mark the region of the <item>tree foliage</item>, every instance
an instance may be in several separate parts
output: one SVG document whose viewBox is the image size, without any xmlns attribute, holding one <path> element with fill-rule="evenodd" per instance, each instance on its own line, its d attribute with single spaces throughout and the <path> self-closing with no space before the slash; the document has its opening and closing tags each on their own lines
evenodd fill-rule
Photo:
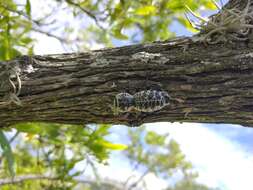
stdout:
<svg viewBox="0 0 253 190">
<path fill-rule="evenodd" d="M 133 180 L 129 178 L 123 183 L 119 183 L 119 187 L 138 188 L 145 186 L 145 176 L 151 173 L 160 178 L 168 180 L 176 172 L 181 172 L 181 178 L 174 186 L 168 185 L 168 189 L 183 189 L 190 186 L 194 189 L 209 189 L 195 182 L 196 175 L 191 172 L 192 165 L 187 162 L 177 143 L 173 140 L 168 141 L 168 136 L 146 131 L 142 129 L 129 130 L 130 143 L 127 147 L 121 144 L 116 144 L 106 140 L 111 131 L 108 125 L 95 126 L 91 125 L 86 126 L 63 125 L 48 123 L 20 123 L 12 127 L 12 132 L 9 127 L 6 132 L 0 131 L 1 161 L 0 178 L 5 179 L 15 175 L 10 185 L 3 185 L 1 189 L 7 190 L 12 189 L 69 189 L 86 187 L 84 189 L 101 189 L 101 185 L 95 181 L 80 185 L 83 181 L 78 180 L 78 176 L 82 176 L 87 166 L 92 168 L 97 181 L 104 182 L 97 173 L 96 162 L 106 164 L 112 151 L 124 150 L 125 155 L 137 171 L 139 167 L 143 174 Z M 63 0 L 45 1 L 41 6 L 29 0 L 11 1 L 0 0 L 0 61 L 9 60 L 23 54 L 33 54 L 33 48 L 36 43 L 35 34 L 39 33 L 56 39 L 65 47 L 67 51 L 88 49 L 95 45 L 104 46 L 112 46 L 124 40 L 128 43 L 145 42 L 157 40 L 165 40 L 176 35 L 168 29 L 174 22 L 179 23 L 191 30 L 193 30 L 184 16 L 186 4 L 194 11 L 200 8 L 215 9 L 214 5 L 208 0 L 194 0 L 181 1 L 153 0 L 128 1 L 124 0 Z M 37 175 L 38 180 L 25 180 L 16 184 L 15 179 L 29 174 Z M 86 162 L 84 170 L 75 170 L 76 165 L 81 162 Z M 59 15 L 71 15 L 72 20 L 59 20 Z M 108 189 L 112 189 L 112 185 L 107 183 Z M 41 14 L 35 11 L 41 9 Z"/>
<path fill-rule="evenodd" d="M 153 175 L 168 182 L 166 187 L 170 190 L 176 190 L 190 187 L 193 189 L 211 189 L 196 182 L 197 173 L 193 172 L 191 163 L 187 161 L 178 144 L 166 134 L 161 135 L 153 131 L 148 131 L 143 128 L 133 129 L 128 129 L 126 138 L 127 145 L 115 144 L 105 140 L 110 132 L 110 126 L 78 126 L 64 125 L 58 126 L 55 124 L 34 123 L 30 124 L 13 126 L 21 131 L 12 144 L 14 148 L 14 155 L 16 159 L 16 179 L 24 179 L 19 182 L 12 182 L 10 178 L 9 183 L 0 180 L 0 184 L 4 190 L 14 189 L 18 190 L 35 189 L 88 189 L 102 189 L 108 190 L 113 188 L 118 189 L 143 189 L 146 184 L 145 177 L 149 175 Z M 123 155 L 122 160 L 128 160 L 133 172 L 123 181 L 119 181 L 113 176 L 105 179 L 100 175 L 98 162 L 106 165 L 109 154 L 112 150 L 121 150 Z M 6 172 L 8 169 L 8 164 L 4 162 L 3 167 L 0 171 L 0 178 L 6 178 Z M 33 130 L 30 130 L 29 125 L 33 125 Z M 89 167 L 93 172 L 87 172 Z"/>
</svg>

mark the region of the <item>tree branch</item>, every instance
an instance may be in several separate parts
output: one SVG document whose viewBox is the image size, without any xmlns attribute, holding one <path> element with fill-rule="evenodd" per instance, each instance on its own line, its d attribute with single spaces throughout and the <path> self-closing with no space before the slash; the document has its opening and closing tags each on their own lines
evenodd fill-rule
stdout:
<svg viewBox="0 0 253 190">
<path fill-rule="evenodd" d="M 252 79 L 251 74 L 253 73 L 252 56 L 249 48 L 250 44 L 242 42 L 234 44 L 218 44 L 207 47 L 200 43 L 192 42 L 191 38 L 181 38 L 170 41 L 108 49 L 83 53 L 41 56 L 33 56 L 31 60 L 22 57 L 14 61 L 22 71 L 20 76 L 22 83 L 21 93 L 19 97 L 22 103 L 20 107 L 13 105 L 1 105 L 0 122 L 2 126 L 24 121 L 43 121 L 80 124 L 85 123 L 122 123 L 126 124 L 136 120 L 140 122 L 173 121 L 228 123 L 234 123 L 252 125 L 253 121 L 251 110 L 252 89 L 250 85 Z M 133 94 L 137 91 L 151 89 L 160 88 L 169 93 L 171 97 L 180 101 L 171 101 L 170 105 L 159 111 L 147 114 L 143 113 L 135 114 L 124 114 L 114 115 L 112 110 L 113 102 L 116 94 L 127 91 Z"/>
<path fill-rule="evenodd" d="M 30 175 L 17 176 L 13 179 L 10 178 L 0 179 L 0 186 L 9 185 L 13 185 L 31 180 L 41 180 L 58 181 L 62 179 L 55 177 L 45 175 L 35 174 L 28 174 Z M 98 181 L 90 179 L 72 179 L 78 183 L 81 183 L 91 185 L 95 185 L 99 184 L 104 186 L 104 185 L 112 187 L 120 190 L 124 190 L 125 189 L 122 184 L 113 180 L 103 180 L 98 182 Z"/>
<path fill-rule="evenodd" d="M 78 124 L 89 123 L 102 123 L 139 125 L 143 123 L 163 121 L 172 122 L 176 121 L 185 122 L 212 123 L 229 123 L 253 126 L 252 105 L 253 95 L 252 77 L 253 69 L 252 35 L 250 31 L 246 41 L 229 41 L 225 43 L 207 44 L 200 40 L 196 41 L 196 35 L 192 38 L 183 37 L 161 42 L 133 45 L 124 47 L 104 49 L 90 52 L 40 56 L 36 55 L 31 57 L 24 56 L 8 62 L 0 62 L 0 70 L 2 74 L 7 67 L 17 70 L 22 83 L 21 93 L 18 98 L 22 101 L 22 106 L 11 104 L 0 104 L 0 126 L 6 126 L 20 122 L 37 121 Z M 120 113 L 115 116 L 114 107 L 114 100 L 116 95 L 123 92 L 134 94 L 140 91 L 146 91 L 150 89 L 167 91 L 171 98 L 169 104 L 160 110 L 148 113 L 138 112 Z M 0 90 L 0 97 L 10 93 L 10 88 Z"/>
<path fill-rule="evenodd" d="M 10 178 L 0 179 L 0 186 L 6 185 L 8 184 L 12 184 L 21 183 L 25 181 L 32 180 L 59 180 L 58 178 L 54 177 L 47 176 L 43 175 L 31 174 L 30 175 L 18 176 L 13 179 Z"/>
<path fill-rule="evenodd" d="M 128 189 L 128 190 L 132 190 L 134 188 L 142 181 L 143 181 L 144 177 L 151 171 L 148 170 L 142 174 L 134 183 L 132 183 Z"/>
</svg>

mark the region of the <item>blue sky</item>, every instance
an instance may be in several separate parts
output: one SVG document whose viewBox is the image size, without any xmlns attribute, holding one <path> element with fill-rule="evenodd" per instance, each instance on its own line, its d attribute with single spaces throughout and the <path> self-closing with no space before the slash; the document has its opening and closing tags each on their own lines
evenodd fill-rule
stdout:
<svg viewBox="0 0 253 190">
<path fill-rule="evenodd" d="M 195 170 L 199 172 L 199 176 L 198 181 L 213 187 L 219 187 L 223 190 L 251 190 L 253 186 L 253 180 L 251 179 L 253 171 L 253 129 L 244 127 L 238 125 L 220 124 L 219 125 L 213 124 L 183 123 L 184 124 L 174 123 L 155 123 L 146 125 L 147 130 L 153 130 L 160 133 L 170 132 L 170 138 L 174 139 L 179 143 L 181 148 L 187 159 L 193 163 Z M 117 180 L 123 180 L 132 173 L 127 162 L 122 162 L 122 158 L 119 153 L 115 153 L 110 161 L 110 167 L 99 165 L 99 170 L 102 176 L 117 176 Z M 37 40 L 35 47 L 35 53 L 40 54 L 61 53 L 65 51 L 57 40 L 40 34 L 33 35 Z M 149 189 L 154 189 L 159 190 L 167 183 L 151 174 L 145 177 Z M 126 132 L 126 128 L 124 127 L 114 126 L 111 140 L 117 143 L 124 143 L 124 136 Z M 188 36 L 192 35 L 186 29 L 177 23 L 173 23 L 170 29 L 176 32 L 178 36 L 184 35 Z M 127 44 L 127 42 L 114 41 L 118 47 Z M 33 7 L 35 10 L 38 2 L 38 0 L 33 0 Z M 99 45 L 94 44 L 93 48 L 96 49 L 101 47 Z M 140 175 L 136 170 L 135 172 L 136 176 Z"/>
<path fill-rule="evenodd" d="M 199 172 L 198 182 L 208 185 L 210 187 L 218 187 L 222 190 L 239 190 L 237 189 L 250 190 L 253 185 L 253 180 L 251 180 L 253 168 L 253 160 L 252 143 L 251 139 L 253 134 L 253 130 L 250 128 L 246 128 L 238 125 L 234 125 L 189 123 L 176 123 L 163 122 L 159 123 L 145 124 L 144 126 L 148 131 L 152 130 L 160 134 L 168 133 L 171 135 L 167 138 L 176 140 L 180 145 L 182 152 L 186 155 L 186 159 L 192 163 L 195 171 Z M 111 159 L 109 161 L 109 166 L 106 166 L 97 164 L 101 176 L 105 178 L 108 177 L 123 181 L 130 175 L 135 175 L 136 178 L 142 174 L 140 171 L 132 171 L 129 163 L 122 154 L 121 152 L 116 152 L 111 155 Z M 110 136 L 110 140 L 116 143 L 127 143 L 126 135 L 127 127 L 117 125 L 112 127 L 112 133 Z M 158 178 L 152 174 L 148 174 L 145 178 L 149 190 L 158 189 L 166 188 L 167 182 Z M 132 128 L 131 130 L 136 130 L 136 128 Z"/>
</svg>

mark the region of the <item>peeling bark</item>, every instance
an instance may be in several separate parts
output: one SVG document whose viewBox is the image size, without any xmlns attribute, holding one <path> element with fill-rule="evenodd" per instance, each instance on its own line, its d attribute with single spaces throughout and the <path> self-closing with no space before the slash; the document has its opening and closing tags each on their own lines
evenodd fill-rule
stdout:
<svg viewBox="0 0 253 190">
<path fill-rule="evenodd" d="M 50 55 L 41 56 L 37 55 L 30 57 L 24 56 L 11 61 L 1 63 L 0 70 L 7 64 L 13 64 L 21 70 L 20 75 L 22 86 L 19 98 L 22 103 L 21 107 L 12 103 L 0 105 L 0 126 L 6 126 L 20 122 L 29 121 L 39 121 L 76 124 L 93 123 L 130 124 L 138 125 L 142 123 L 163 121 L 172 122 L 226 123 L 241 124 L 247 126 L 253 126 L 253 53 L 251 36 L 249 40 L 241 42 L 220 43 L 206 46 L 202 43 L 186 37 L 182 37 L 166 41 L 97 50 L 92 52 Z M 168 92 L 173 99 L 170 105 L 156 112 L 148 113 L 134 113 L 114 115 L 112 110 L 113 102 L 115 95 L 122 92 L 128 92 L 132 94 L 139 91 L 148 89 L 161 89 Z M 0 90 L 1 98 L 5 95 L 8 89 Z M 246 1 L 234 1 L 230 3 L 240 3 L 245 6 Z"/>
</svg>

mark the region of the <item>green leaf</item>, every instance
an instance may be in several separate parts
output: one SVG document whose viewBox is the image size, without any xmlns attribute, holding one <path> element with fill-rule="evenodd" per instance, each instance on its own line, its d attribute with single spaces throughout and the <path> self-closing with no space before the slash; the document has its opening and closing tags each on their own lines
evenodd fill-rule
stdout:
<svg viewBox="0 0 253 190">
<path fill-rule="evenodd" d="M 31 15 L 31 5 L 30 0 L 26 0 L 26 5 L 25 6 L 26 12 L 30 19 Z"/>
<path fill-rule="evenodd" d="M 166 8 L 175 12 L 184 10 L 184 4 L 186 4 L 181 2 L 181 1 L 168 1 L 165 6 Z"/>
<path fill-rule="evenodd" d="M 135 11 L 135 14 L 143 16 L 152 15 L 154 15 L 156 12 L 156 7 L 151 5 L 146 5 L 148 6 L 144 6 L 139 8 Z"/>
<path fill-rule="evenodd" d="M 116 29 L 112 31 L 113 36 L 118 39 L 125 40 L 129 39 L 128 38 L 128 36 L 123 34 L 122 35 L 121 29 Z"/>
<path fill-rule="evenodd" d="M 205 3 L 205 7 L 208 9 L 212 10 L 216 10 L 217 8 L 215 4 L 213 2 L 209 1 Z"/>
<path fill-rule="evenodd" d="M 8 166 L 9 171 L 12 177 L 14 177 L 15 174 L 14 169 L 14 157 L 9 143 L 3 132 L 3 131 L 0 130 L 0 145 L 3 151 L 3 155 L 5 156 L 7 160 Z"/>
<path fill-rule="evenodd" d="M 29 37 L 24 37 L 20 39 L 20 45 L 24 46 L 28 46 L 26 45 L 33 42 L 33 39 Z"/>
<path fill-rule="evenodd" d="M 40 134 L 44 131 L 43 130 L 39 125 L 36 124 L 38 123 L 26 122 L 28 123 L 23 123 L 17 124 L 14 126 L 12 127 L 14 128 L 21 132 L 23 132 L 31 134 Z"/>
<path fill-rule="evenodd" d="M 194 33 L 198 32 L 199 31 L 194 28 L 193 27 L 190 22 L 186 19 L 182 17 L 178 17 L 177 19 L 179 23 L 186 27 L 188 30 Z"/>
<path fill-rule="evenodd" d="M 20 123 L 13 126 L 12 127 L 18 130 L 18 131 L 27 133 L 31 134 L 48 135 L 49 135 L 49 137 L 54 139 L 54 138 L 60 134 L 58 134 L 59 126 L 49 123 L 30 122 L 25 122 L 27 123 Z"/>
<path fill-rule="evenodd" d="M 103 140 L 99 141 L 99 144 L 108 149 L 115 150 L 124 150 L 128 147 L 126 145 L 122 144 L 114 144 L 110 142 L 106 141 L 101 141 Z"/>
<path fill-rule="evenodd" d="M 122 3 L 120 3 L 116 4 L 116 5 L 113 12 L 112 12 L 110 16 L 111 16 L 111 22 L 115 22 L 113 21 L 117 20 L 117 18 L 120 18 L 124 12 L 123 8 L 121 4 Z"/>
<path fill-rule="evenodd" d="M 146 136 L 145 139 L 148 144 L 153 145 L 158 145 L 163 146 L 165 143 L 166 137 L 167 139 L 168 134 L 162 135 L 160 135 L 152 131 L 149 131 Z"/>
</svg>

